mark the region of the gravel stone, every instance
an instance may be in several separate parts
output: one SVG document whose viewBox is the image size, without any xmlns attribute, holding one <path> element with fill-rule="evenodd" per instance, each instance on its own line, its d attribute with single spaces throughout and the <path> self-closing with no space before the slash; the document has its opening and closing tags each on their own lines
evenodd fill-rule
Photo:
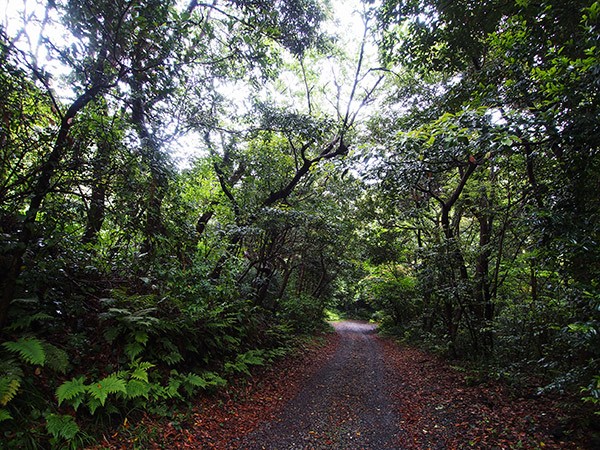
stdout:
<svg viewBox="0 0 600 450">
<path fill-rule="evenodd" d="M 342 449 L 346 450 L 373 449 L 399 449 L 400 421 L 392 401 L 393 395 L 386 376 L 383 349 L 376 337 L 376 325 L 353 321 L 333 324 L 341 339 L 337 351 L 325 367 L 315 374 L 298 394 L 283 409 L 273 420 L 264 424 L 237 443 L 237 447 L 250 450 L 258 449 L 275 450 L 302 449 Z"/>
</svg>

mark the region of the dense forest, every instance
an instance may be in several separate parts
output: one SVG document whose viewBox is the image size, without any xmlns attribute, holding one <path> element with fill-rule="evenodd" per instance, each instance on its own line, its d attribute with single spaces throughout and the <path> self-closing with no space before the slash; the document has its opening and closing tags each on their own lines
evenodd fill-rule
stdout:
<svg viewBox="0 0 600 450">
<path fill-rule="evenodd" d="M 600 403 L 600 2 L 589 0 L 391 0 L 345 3 L 338 0 L 189 0 L 7 0 L 0 15 L 0 153 L 0 430 L 8 448 L 78 448 L 93 444 L 105 428 L 118 426 L 138 410 L 166 416 L 200 393 L 211 392 L 290 352 L 297 338 L 325 327 L 325 319 L 336 316 L 375 319 L 388 333 L 470 363 L 509 383 L 535 375 L 541 392 L 575 391 L 582 405 Z"/>
</svg>

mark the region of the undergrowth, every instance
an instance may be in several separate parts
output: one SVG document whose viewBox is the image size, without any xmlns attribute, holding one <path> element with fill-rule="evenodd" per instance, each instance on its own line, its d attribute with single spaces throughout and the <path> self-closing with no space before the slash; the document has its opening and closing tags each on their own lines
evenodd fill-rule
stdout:
<svg viewBox="0 0 600 450">
<path fill-rule="evenodd" d="M 98 299 L 84 317 L 51 310 L 34 298 L 15 300 L 11 326 L 6 328 L 0 348 L 0 430 L 5 449 L 75 449 L 93 445 L 107 429 L 125 426 L 130 420 L 143 414 L 172 417 L 186 410 L 197 395 L 209 395 L 226 386 L 229 381 L 251 376 L 252 367 L 267 365 L 289 354 L 297 334 L 291 325 L 244 301 L 233 304 L 183 306 L 167 299 L 150 295 L 128 294 L 125 289 L 114 289 L 109 297 Z"/>
</svg>

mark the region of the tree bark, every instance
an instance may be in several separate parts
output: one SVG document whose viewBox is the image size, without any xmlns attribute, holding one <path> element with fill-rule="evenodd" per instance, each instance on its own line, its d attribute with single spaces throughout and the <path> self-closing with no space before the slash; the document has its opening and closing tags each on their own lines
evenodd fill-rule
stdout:
<svg viewBox="0 0 600 450">
<path fill-rule="evenodd" d="M 69 146 L 68 133 L 75 116 L 104 89 L 109 87 L 103 84 L 97 84 L 91 88 L 78 98 L 71 105 L 62 119 L 60 128 L 54 145 L 50 154 L 39 170 L 39 176 L 34 186 L 31 201 L 25 215 L 18 237 L 18 244 L 13 252 L 8 270 L 0 275 L 0 285 L 2 289 L 2 296 L 0 300 L 0 330 L 4 326 L 15 292 L 17 283 L 22 271 L 23 258 L 30 246 L 34 233 L 38 214 L 45 197 L 49 193 L 52 179 L 66 150 Z"/>
</svg>

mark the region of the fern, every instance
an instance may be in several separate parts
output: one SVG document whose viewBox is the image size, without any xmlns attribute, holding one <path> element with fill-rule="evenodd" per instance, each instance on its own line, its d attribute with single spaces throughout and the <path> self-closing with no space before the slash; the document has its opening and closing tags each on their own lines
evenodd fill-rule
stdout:
<svg viewBox="0 0 600 450">
<path fill-rule="evenodd" d="M 46 358 L 45 364 L 53 370 L 65 374 L 68 367 L 69 363 L 69 358 L 66 352 L 58 348 L 53 345 L 46 342 L 42 342 L 42 345 Z"/>
<path fill-rule="evenodd" d="M 147 399 L 149 398 L 149 394 L 152 389 L 153 385 L 147 382 L 135 379 L 132 379 L 127 382 L 126 387 L 126 394 L 127 398 L 133 399 L 141 396 Z"/>
<path fill-rule="evenodd" d="M 131 359 L 129 360 L 134 360 L 139 354 L 143 352 L 144 348 L 144 347 L 141 343 L 137 342 L 131 342 L 127 344 L 126 344 L 124 348 L 124 351 L 126 355 Z"/>
<path fill-rule="evenodd" d="M 65 382 L 57 388 L 56 395 L 60 406 L 62 402 L 66 400 L 77 410 L 80 405 L 83 401 L 87 388 L 84 383 L 86 376 L 82 376 Z"/>
<path fill-rule="evenodd" d="M 203 377 L 206 381 L 208 385 L 208 387 L 218 388 L 223 387 L 227 384 L 227 381 L 213 372 L 205 372 L 204 374 L 203 372 Z"/>
<path fill-rule="evenodd" d="M 15 397 L 21 384 L 21 378 L 7 377 L 0 377 L 0 405 L 5 406 Z"/>
<path fill-rule="evenodd" d="M 165 354 L 161 356 L 161 360 L 165 363 L 170 366 L 172 366 L 182 361 L 183 360 L 183 356 L 178 352 L 175 352 L 171 353 Z"/>
<path fill-rule="evenodd" d="M 147 344 L 148 338 L 149 337 L 147 332 L 140 330 L 136 330 L 133 334 L 135 341 L 138 342 L 144 346 Z"/>
<path fill-rule="evenodd" d="M 48 431 L 56 440 L 61 438 L 69 440 L 74 438 L 80 431 L 79 427 L 75 421 L 73 416 L 65 415 L 49 414 L 46 418 L 46 427 Z"/>
<path fill-rule="evenodd" d="M 170 377 L 165 390 L 166 397 L 171 398 L 175 398 L 173 397 L 181 398 L 181 396 L 178 391 L 182 383 L 181 379 L 178 377 Z M 177 371 L 173 371 L 171 372 L 175 372 Z"/>
<path fill-rule="evenodd" d="M 106 377 L 101 380 L 89 385 L 87 388 L 89 395 L 100 402 L 100 405 L 104 406 L 106 399 L 109 394 L 120 392 L 126 395 L 127 393 L 126 385 L 124 380 L 118 378 L 116 374 L 113 374 Z"/>
<path fill-rule="evenodd" d="M 94 415 L 97 409 L 101 406 L 101 401 L 96 398 L 89 398 L 86 404 L 89 409 L 91 414 Z"/>
<path fill-rule="evenodd" d="M 14 359 L 7 359 L 7 360 L 0 362 L 0 406 L 4 406 L 14 398 L 18 392 L 21 384 L 21 381 L 24 375 L 22 368 L 18 366 Z"/>
<path fill-rule="evenodd" d="M 178 347 L 168 338 L 161 338 L 159 341 L 164 350 L 158 357 L 160 360 L 170 366 L 178 363 L 182 361 L 183 357 L 179 351 Z"/>
<path fill-rule="evenodd" d="M 197 388 L 207 389 L 208 385 L 207 381 L 202 377 L 192 372 L 191 372 L 186 375 L 182 375 L 182 386 L 184 390 L 188 397 L 191 397 Z"/>
<path fill-rule="evenodd" d="M 104 332 L 104 336 L 107 341 L 112 344 L 117 338 L 118 337 L 120 333 L 120 329 L 119 328 L 115 326 L 110 326 L 112 327 L 107 327 L 105 331 Z"/>
<path fill-rule="evenodd" d="M 148 383 L 148 369 L 156 366 L 153 363 L 136 361 L 132 364 L 133 370 L 130 375 L 131 378 L 142 381 Z"/>
<path fill-rule="evenodd" d="M 16 341 L 11 341 L 5 342 L 1 345 L 13 353 L 17 353 L 24 361 L 34 365 L 44 366 L 46 356 L 44 351 L 42 341 L 36 338 L 28 337 L 23 337 Z"/>
<path fill-rule="evenodd" d="M 53 317 L 48 314 L 44 313 L 37 313 L 33 314 L 24 314 L 17 318 L 13 319 L 11 324 L 6 328 L 7 331 L 24 330 L 29 329 L 32 323 L 37 320 L 40 321 L 53 319 Z"/>
<path fill-rule="evenodd" d="M 249 366 L 254 365 L 264 365 L 264 357 L 259 356 L 262 352 L 258 350 L 251 350 L 245 353 L 237 355 L 235 362 L 227 362 L 224 367 L 226 373 L 231 374 L 235 372 L 240 372 L 250 376 Z"/>
<path fill-rule="evenodd" d="M 14 418 L 10 415 L 10 414 L 6 409 L 0 408 L 0 422 L 2 422 L 6 420 L 10 420 Z"/>
<path fill-rule="evenodd" d="M 242 361 L 248 365 L 257 365 L 261 366 L 264 365 L 264 358 L 260 355 L 264 353 L 260 350 L 251 350 L 247 352 L 238 356 L 236 359 Z"/>
</svg>

